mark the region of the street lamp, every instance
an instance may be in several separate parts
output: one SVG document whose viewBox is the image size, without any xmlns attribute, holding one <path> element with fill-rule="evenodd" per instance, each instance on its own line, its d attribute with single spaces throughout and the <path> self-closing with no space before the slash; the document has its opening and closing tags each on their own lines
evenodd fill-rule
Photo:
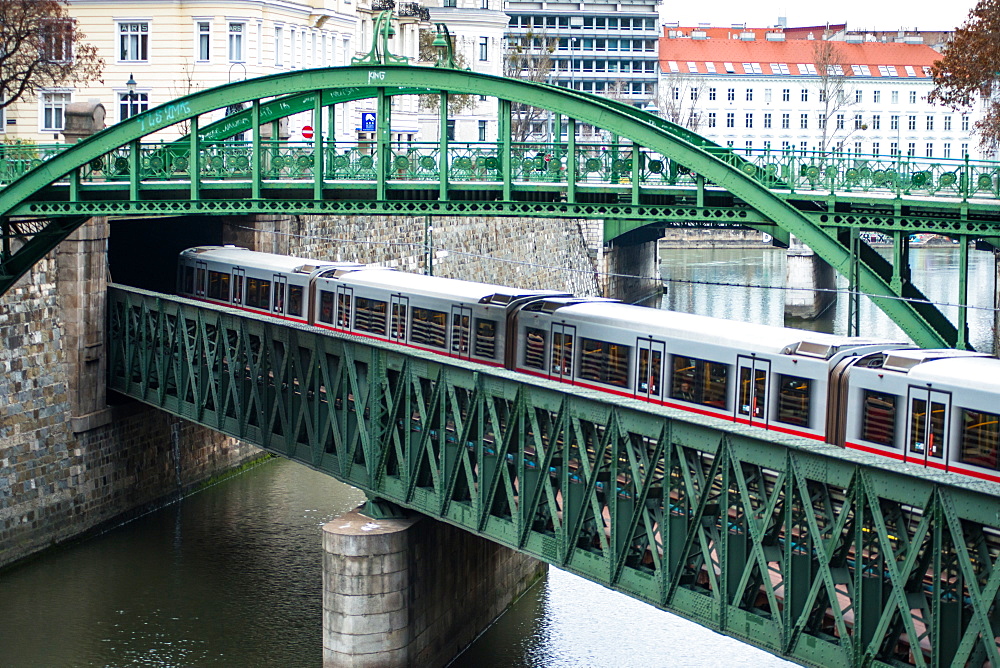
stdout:
<svg viewBox="0 0 1000 668">
<path fill-rule="evenodd" d="M 123 96 L 127 101 L 126 114 L 122 114 L 122 118 L 119 120 L 124 120 L 138 113 L 137 105 L 136 103 L 139 97 L 136 91 L 137 84 L 131 72 L 129 78 L 126 83 L 127 93 Z"/>
</svg>

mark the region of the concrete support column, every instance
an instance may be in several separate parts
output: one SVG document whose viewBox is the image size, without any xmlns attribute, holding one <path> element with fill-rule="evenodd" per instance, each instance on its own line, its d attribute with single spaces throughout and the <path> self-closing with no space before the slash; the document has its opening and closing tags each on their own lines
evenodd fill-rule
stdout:
<svg viewBox="0 0 1000 668">
<path fill-rule="evenodd" d="M 324 667 L 371 667 L 445 666 L 500 615 L 507 607 L 545 573 L 548 565 L 442 522 L 418 516 L 409 519 L 373 520 L 353 511 L 325 525 L 323 535 L 324 557 Z"/>
<path fill-rule="evenodd" d="M 835 276 L 833 268 L 818 256 L 806 245 L 792 236 L 786 259 L 786 287 L 791 288 L 785 292 L 785 318 L 811 320 L 817 318 L 836 302 L 835 284 Z"/>
<path fill-rule="evenodd" d="M 95 217 L 72 233 L 56 250 L 58 288 L 64 328 L 72 432 L 78 433 L 90 430 L 108 423 L 110 416 L 106 403 L 106 375 L 105 342 L 108 222 L 105 217 Z"/>
<path fill-rule="evenodd" d="M 659 231 L 640 230 L 615 239 L 607 244 L 601 260 L 602 267 L 599 276 L 602 296 L 620 300 L 626 303 L 643 304 L 658 306 L 663 290 L 660 274 L 658 253 L 659 245 Z"/>
</svg>

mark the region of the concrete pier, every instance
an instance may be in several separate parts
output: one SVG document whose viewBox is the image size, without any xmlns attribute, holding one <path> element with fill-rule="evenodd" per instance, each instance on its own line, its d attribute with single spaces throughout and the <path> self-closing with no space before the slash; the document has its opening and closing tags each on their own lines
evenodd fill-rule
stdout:
<svg viewBox="0 0 1000 668">
<path fill-rule="evenodd" d="M 785 291 L 785 317 L 806 320 L 816 319 L 836 302 L 836 293 L 832 291 L 836 287 L 834 269 L 810 249 L 792 236 L 786 259 L 786 287 L 795 289 Z"/>
<path fill-rule="evenodd" d="M 418 516 L 406 519 L 374 520 L 352 511 L 323 526 L 324 562 L 323 619 L 324 667 L 429 667 L 446 665 L 488 627 L 504 610 L 546 572 L 546 564 L 449 525 Z"/>
</svg>

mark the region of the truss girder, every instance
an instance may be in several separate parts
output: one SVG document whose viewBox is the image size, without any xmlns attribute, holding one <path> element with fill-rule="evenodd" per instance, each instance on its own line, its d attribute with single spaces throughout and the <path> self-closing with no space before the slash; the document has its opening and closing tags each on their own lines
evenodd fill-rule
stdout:
<svg viewBox="0 0 1000 668">
<path fill-rule="evenodd" d="M 849 247 L 841 243 L 834 231 L 816 225 L 814 221 L 761 181 L 761 169 L 729 152 L 713 149 L 703 139 L 651 115 L 610 100 L 565 89 L 469 72 L 439 68 L 386 65 L 382 66 L 357 66 L 297 71 L 238 82 L 198 92 L 133 117 L 83 141 L 45 161 L 0 191 L 0 219 L 5 219 L 52 184 L 70 175 L 69 191 L 73 203 L 81 190 L 76 173 L 81 167 L 121 147 L 132 146 L 132 158 L 127 198 L 129 209 L 120 213 L 146 213 L 138 203 L 144 184 L 138 179 L 138 140 L 171 125 L 238 104 L 325 91 L 342 91 L 419 89 L 481 95 L 540 108 L 607 131 L 657 153 L 732 194 L 786 234 L 794 235 L 842 274 L 856 273 L 858 286 L 922 347 L 954 346 L 958 339 L 954 326 L 930 321 L 909 302 L 895 299 L 891 278 L 862 262 L 854 263 Z M 72 230 L 63 225 L 56 234 L 31 236 L 16 252 L 27 258 L 40 258 Z M 0 290 L 5 291 L 19 277 L 25 262 L 15 263 L 6 251 L 0 259 Z M 198 188 L 192 185 L 187 203 L 193 210 L 203 206 Z M 317 169 L 313 200 L 324 200 L 323 186 Z M 632 204 L 638 204 L 638 182 L 633 177 Z M 72 206 L 61 215 L 82 215 Z M 39 201 L 39 212 L 49 205 Z M 51 208 L 46 215 L 60 215 Z M 268 199 L 262 194 L 251 199 Z M 254 182 L 260 186 L 259 173 Z"/>
<path fill-rule="evenodd" d="M 669 409 L 356 338 L 332 335 L 117 285 L 109 291 L 109 388 L 320 470 L 381 499 L 455 525 L 794 661 L 813 666 L 904 666 L 997 665 L 998 592 L 1000 588 L 1000 517 L 996 487 L 945 475 L 924 476 L 898 463 L 733 424 L 716 424 Z"/>
</svg>

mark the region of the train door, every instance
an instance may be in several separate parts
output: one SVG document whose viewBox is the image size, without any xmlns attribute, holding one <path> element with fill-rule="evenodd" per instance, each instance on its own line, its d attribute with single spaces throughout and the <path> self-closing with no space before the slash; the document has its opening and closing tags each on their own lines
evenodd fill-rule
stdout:
<svg viewBox="0 0 1000 668">
<path fill-rule="evenodd" d="M 206 261 L 197 261 L 196 264 L 197 271 L 196 272 L 195 294 L 200 297 L 204 297 L 206 294 L 206 286 L 208 273 Z"/>
<path fill-rule="evenodd" d="M 236 305 L 242 305 L 244 299 L 243 295 L 245 283 L 245 271 L 239 268 L 233 268 L 232 273 L 232 303 Z"/>
<path fill-rule="evenodd" d="M 346 286 L 338 285 L 336 289 L 337 300 L 336 307 L 336 317 L 335 322 L 337 327 L 343 329 L 347 330 L 351 329 L 352 323 L 353 288 Z"/>
<path fill-rule="evenodd" d="M 635 390 L 636 397 L 657 402 L 662 399 L 663 363 L 665 359 L 665 342 L 639 338 L 636 343 L 637 356 Z"/>
<path fill-rule="evenodd" d="M 402 342 L 406 342 L 406 325 L 408 314 L 408 306 L 409 298 L 401 295 L 394 295 L 390 297 L 391 322 L 389 335 L 391 339 L 397 340 Z"/>
<path fill-rule="evenodd" d="M 573 379 L 573 357 L 575 337 L 575 326 L 567 325 L 560 323 L 552 323 L 551 328 L 552 351 L 551 358 L 550 378 L 571 383 Z"/>
<path fill-rule="evenodd" d="M 287 278 L 279 274 L 273 274 L 273 298 L 272 310 L 274 314 L 285 315 L 285 304 L 287 289 Z"/>
<path fill-rule="evenodd" d="M 946 438 L 949 431 L 949 424 L 951 397 L 949 393 L 918 387 L 910 387 L 908 395 L 907 425 L 908 425 L 905 461 L 926 465 L 933 462 L 946 467 L 947 457 Z"/>
<path fill-rule="evenodd" d="M 751 424 L 766 425 L 768 421 L 769 409 L 768 401 L 770 378 L 770 361 L 753 357 L 737 356 L 738 376 L 736 411 L 736 417 L 748 419 Z"/>
<path fill-rule="evenodd" d="M 468 307 L 452 305 L 452 326 L 451 349 L 452 354 L 462 359 L 470 359 L 472 343 L 471 340 L 471 330 L 472 310 Z"/>
</svg>

